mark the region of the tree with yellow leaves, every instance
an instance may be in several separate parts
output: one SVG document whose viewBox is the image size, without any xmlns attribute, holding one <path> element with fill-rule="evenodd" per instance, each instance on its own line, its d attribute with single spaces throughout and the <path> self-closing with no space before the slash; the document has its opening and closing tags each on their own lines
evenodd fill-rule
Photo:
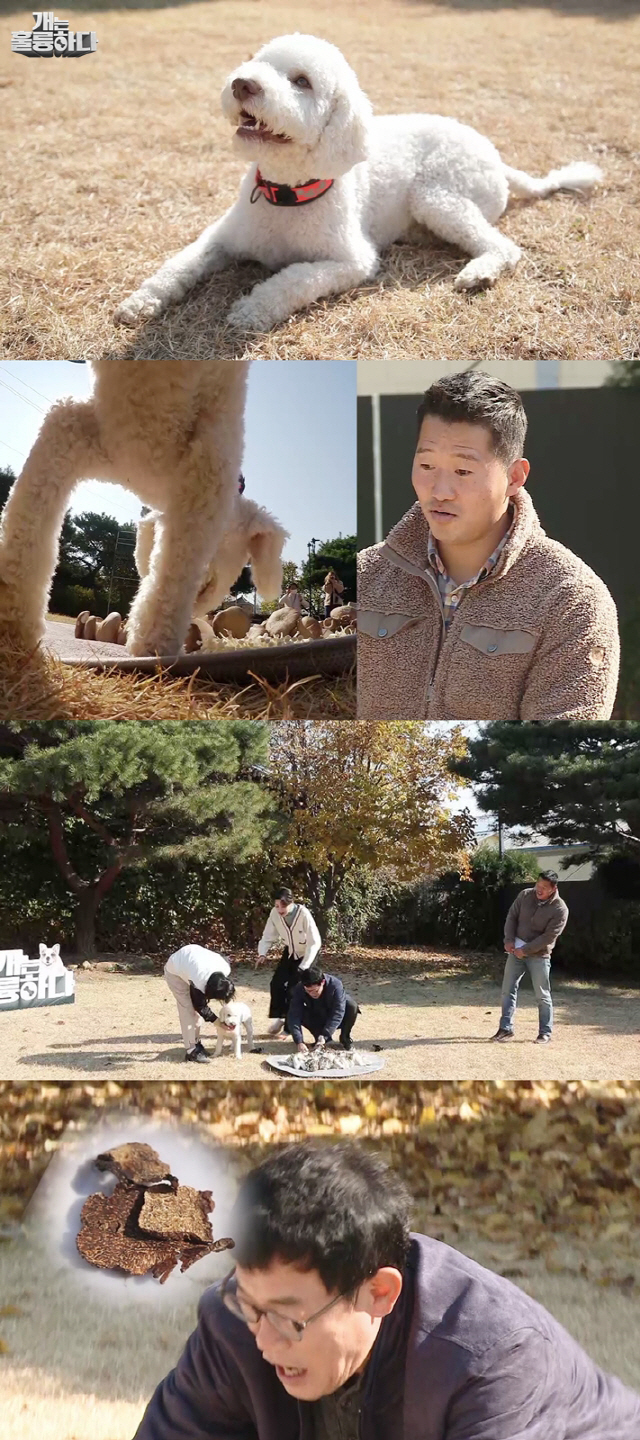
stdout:
<svg viewBox="0 0 640 1440">
<path fill-rule="evenodd" d="M 278 858 L 304 886 L 322 929 L 348 875 L 358 868 L 391 869 L 399 880 L 407 881 L 455 867 L 465 869 L 467 849 L 474 839 L 474 822 L 469 810 L 453 811 L 450 806 L 460 789 L 447 765 L 465 755 L 467 744 L 463 731 L 456 726 L 445 734 L 433 734 L 423 723 L 320 722 L 288 722 L 272 725 L 270 782 L 288 822 Z"/>
</svg>

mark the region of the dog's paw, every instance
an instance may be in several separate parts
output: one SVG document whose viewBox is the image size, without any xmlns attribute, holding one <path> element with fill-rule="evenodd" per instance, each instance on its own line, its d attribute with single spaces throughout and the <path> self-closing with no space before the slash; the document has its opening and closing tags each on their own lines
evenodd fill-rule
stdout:
<svg viewBox="0 0 640 1440">
<path fill-rule="evenodd" d="M 493 256 L 479 258 L 470 262 L 454 279 L 453 288 L 457 291 L 467 291 L 485 289 L 494 285 L 499 272 Z"/>
<path fill-rule="evenodd" d="M 153 318 L 161 313 L 163 304 L 160 298 L 140 290 L 131 295 L 119 306 L 114 315 L 114 323 L 127 326 L 133 326 L 142 320 L 147 320 Z"/>
<path fill-rule="evenodd" d="M 242 297 L 234 303 L 228 313 L 227 322 L 231 328 L 244 332 L 267 332 L 276 323 L 276 319 L 268 307 L 250 294 Z"/>
</svg>

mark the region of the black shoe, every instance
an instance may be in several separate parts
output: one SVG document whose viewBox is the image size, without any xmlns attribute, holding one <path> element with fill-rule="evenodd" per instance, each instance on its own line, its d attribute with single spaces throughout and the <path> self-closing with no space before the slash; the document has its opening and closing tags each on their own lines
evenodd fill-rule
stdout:
<svg viewBox="0 0 640 1440">
<path fill-rule="evenodd" d="M 204 1055 L 208 1058 L 208 1053 L 205 1049 L 203 1044 L 200 1040 L 196 1042 L 195 1049 Z"/>
<path fill-rule="evenodd" d="M 552 1037 L 548 1034 L 539 1034 L 536 1039 L 534 1043 L 538 1044 L 539 1043 L 545 1044 L 550 1042 Z"/>
<path fill-rule="evenodd" d="M 209 1058 L 203 1047 L 198 1048 L 196 1045 L 191 1051 L 186 1053 L 185 1058 L 186 1062 L 195 1063 L 208 1063 Z"/>
<path fill-rule="evenodd" d="M 341 1038 L 340 1044 L 341 1048 L 347 1052 L 353 1052 L 355 1048 L 353 1041 L 351 1039 L 343 1040 Z"/>
<path fill-rule="evenodd" d="M 502 1042 L 514 1039 L 514 1033 L 505 1030 L 500 1027 L 497 1032 L 491 1037 L 490 1036 L 491 1041 L 497 1041 Z"/>
</svg>

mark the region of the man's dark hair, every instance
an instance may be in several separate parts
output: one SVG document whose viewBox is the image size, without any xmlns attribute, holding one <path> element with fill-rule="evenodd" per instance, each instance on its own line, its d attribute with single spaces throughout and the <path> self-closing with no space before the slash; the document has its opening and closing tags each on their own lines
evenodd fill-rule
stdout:
<svg viewBox="0 0 640 1440">
<path fill-rule="evenodd" d="M 481 425 L 489 432 L 494 453 L 507 466 L 522 456 L 527 427 L 527 418 L 521 397 L 517 391 L 504 381 L 474 369 L 442 377 L 427 389 L 417 411 L 418 437 L 425 418 L 431 414 L 447 422 L 464 422 Z"/>
<path fill-rule="evenodd" d="M 300 977 L 305 989 L 320 984 L 324 978 L 324 973 L 321 967 L 313 965 L 302 971 Z"/>
<path fill-rule="evenodd" d="M 540 872 L 537 878 L 544 880 L 556 886 L 557 886 L 559 877 L 557 872 L 550 870 L 545 870 Z"/>
<path fill-rule="evenodd" d="M 204 992 L 207 999 L 215 999 L 225 1002 L 232 997 L 225 992 L 230 985 L 232 993 L 235 993 L 235 987 L 228 977 L 215 970 L 207 979 Z"/>
<path fill-rule="evenodd" d="M 307 1271 L 316 1270 L 329 1293 L 350 1294 L 385 1265 L 404 1271 L 410 1243 L 410 1198 L 402 1182 L 381 1158 L 352 1140 L 329 1145 L 306 1141 L 277 1152 L 251 1172 L 241 1185 L 234 1212 L 237 1264 L 252 1270 L 265 1270 L 275 1258 Z"/>
<path fill-rule="evenodd" d="M 274 896 L 274 901 L 279 900 L 289 903 L 293 901 L 293 893 L 291 889 L 284 887 L 277 890 Z"/>
</svg>

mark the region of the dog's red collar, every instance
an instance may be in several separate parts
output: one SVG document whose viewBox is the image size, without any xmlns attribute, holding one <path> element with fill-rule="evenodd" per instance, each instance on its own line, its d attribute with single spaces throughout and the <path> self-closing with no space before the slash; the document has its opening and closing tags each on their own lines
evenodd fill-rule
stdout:
<svg viewBox="0 0 640 1440">
<path fill-rule="evenodd" d="M 268 202 L 273 205 L 290 207 L 309 203 L 317 199 L 328 191 L 334 184 L 334 179 L 313 179 L 301 185 L 291 187 L 287 185 L 264 180 L 257 168 L 255 184 L 250 198 L 253 205 L 263 195 Z"/>
</svg>

